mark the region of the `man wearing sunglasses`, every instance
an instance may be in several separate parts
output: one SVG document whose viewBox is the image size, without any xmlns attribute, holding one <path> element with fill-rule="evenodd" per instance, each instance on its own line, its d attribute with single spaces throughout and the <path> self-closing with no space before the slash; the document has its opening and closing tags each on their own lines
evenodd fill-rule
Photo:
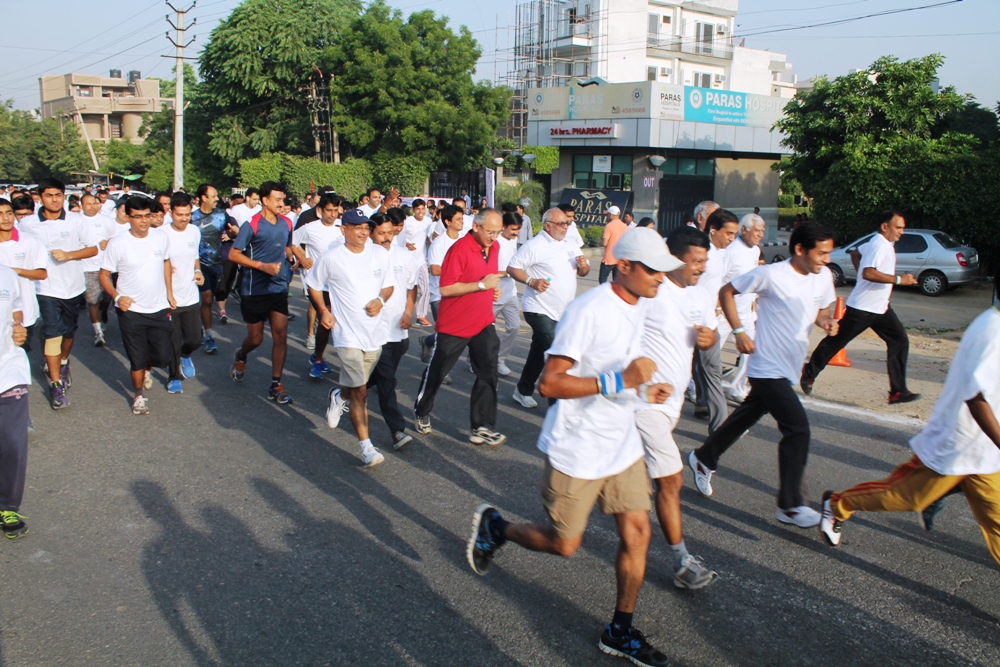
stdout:
<svg viewBox="0 0 1000 667">
<path fill-rule="evenodd" d="M 590 265 L 580 248 L 566 239 L 570 223 L 568 216 L 558 208 L 551 208 L 543 214 L 543 231 L 522 246 L 508 264 L 507 273 L 516 281 L 526 284 L 522 305 L 525 319 L 532 328 L 532 341 L 522 373 L 512 398 L 524 408 L 535 408 L 538 402 L 533 398 L 535 386 L 545 364 L 545 354 L 554 339 L 556 326 L 569 303 L 576 297 L 577 278 L 589 275 Z"/>
</svg>

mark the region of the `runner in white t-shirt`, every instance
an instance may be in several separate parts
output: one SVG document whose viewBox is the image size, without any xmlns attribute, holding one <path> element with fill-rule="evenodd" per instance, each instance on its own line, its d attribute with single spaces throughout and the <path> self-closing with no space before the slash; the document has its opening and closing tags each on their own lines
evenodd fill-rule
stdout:
<svg viewBox="0 0 1000 667">
<path fill-rule="evenodd" d="M 90 226 L 94 239 L 98 244 L 98 255 L 81 261 L 85 279 L 86 289 L 85 296 L 89 317 L 94 330 L 94 345 L 99 348 L 106 343 L 101 321 L 101 302 L 107 300 L 107 296 L 100 287 L 99 276 L 103 253 L 109 239 L 116 234 L 116 224 L 114 218 L 102 212 L 100 201 L 97 197 L 86 192 L 81 198 L 81 206 L 83 217 Z"/>
<path fill-rule="evenodd" d="M 23 326 L 24 296 L 18 274 L 11 268 L 0 266 L 0 528 L 8 539 L 16 539 L 26 534 L 28 529 L 19 512 L 24 493 L 28 447 L 29 413 L 28 387 L 32 381 L 27 354 L 22 348 L 28 337 L 27 329 Z M 3 198 L 0 219 L 9 231 L 13 230 L 13 210 L 7 200 Z"/>
<path fill-rule="evenodd" d="M 246 190 L 243 202 L 232 207 L 228 212 L 231 217 L 235 219 L 237 228 L 250 220 L 255 215 L 261 211 L 260 198 L 260 189 L 251 187 Z"/>
<path fill-rule="evenodd" d="M 362 459 L 366 468 L 384 462 L 384 457 L 372 444 L 368 433 L 367 383 L 389 334 L 382 313 L 386 302 L 392 294 L 394 285 L 388 252 L 382 246 L 368 243 L 371 230 L 370 221 L 360 209 L 350 209 L 343 214 L 341 227 L 346 241 L 325 253 L 315 265 L 308 278 L 310 299 L 320 312 L 320 325 L 333 331 L 333 343 L 341 362 L 340 387 L 330 390 L 330 405 L 327 411 L 327 423 L 330 428 L 336 428 L 342 414 L 349 410 L 352 424 L 358 436 Z M 330 307 L 326 308 L 324 294 L 328 295 Z"/>
<path fill-rule="evenodd" d="M 690 379 L 694 352 L 714 347 L 717 342 L 716 296 L 703 289 L 699 283 L 705 267 L 710 243 L 707 235 L 694 228 L 684 226 L 673 229 L 667 240 L 671 254 L 685 264 L 665 274 L 666 278 L 646 308 L 642 338 L 642 354 L 657 364 L 651 381 L 671 386 L 674 390 L 663 404 L 636 403 L 635 421 L 643 442 L 649 477 L 656 481 L 655 504 L 659 521 L 673 556 L 673 582 L 678 588 L 699 589 L 712 583 L 718 575 L 702 565 L 700 559 L 689 554 L 683 539 L 680 495 L 683 484 L 683 461 L 672 434 L 679 419 L 684 401 L 683 389 Z"/>
<path fill-rule="evenodd" d="M 920 396 L 908 390 L 906 384 L 906 372 L 909 344 L 907 332 L 889 303 L 894 285 L 916 285 L 919 281 L 911 274 L 895 275 L 896 258 L 894 244 L 902 235 L 906 226 L 903 216 L 895 211 L 886 211 L 878 215 L 879 231 L 860 250 L 857 282 L 846 302 L 847 307 L 837 335 L 828 337 L 820 342 L 802 372 L 800 386 L 807 395 L 811 394 L 815 379 L 835 355 L 865 330 L 871 328 L 887 345 L 887 367 L 890 384 L 888 399 L 889 404 L 912 402 Z"/>
<path fill-rule="evenodd" d="M 462 225 L 459 231 L 459 237 L 465 236 L 472 228 L 474 217 L 472 214 L 466 212 L 466 202 L 461 198 L 455 198 L 452 202 L 452 206 L 457 207 L 463 215 L 461 220 Z M 446 228 L 444 215 L 442 210 L 441 219 L 437 221 L 432 228 L 431 239 L 432 241 L 438 237 L 444 235 Z"/>
<path fill-rule="evenodd" d="M 169 252 L 170 242 L 165 232 L 151 228 L 153 217 L 151 201 L 143 197 L 130 197 L 124 206 L 131 223 L 130 233 L 117 235 L 110 240 L 105 251 L 100 277 L 102 287 L 111 297 L 116 308 L 123 344 L 130 363 L 130 372 L 135 394 L 132 407 L 133 415 L 146 415 L 150 413 L 143 390 L 152 388 L 152 381 L 147 372 L 154 366 L 174 370 L 173 328 L 170 316 L 171 310 L 177 306 L 172 289 L 172 271 Z M 118 273 L 117 285 L 112 284 L 111 273 Z"/>
<path fill-rule="evenodd" d="M 171 212 L 171 221 L 160 228 L 168 237 L 170 262 L 172 269 L 172 285 L 176 306 L 171 313 L 174 352 L 175 357 L 167 387 L 168 393 L 183 393 L 182 380 L 194 377 L 197 372 L 190 355 L 201 346 L 202 335 L 200 287 L 204 284 L 205 279 L 200 267 L 201 230 L 196 226 L 190 224 L 193 210 L 193 198 L 185 192 L 179 192 L 172 195 L 170 202 Z"/>
<path fill-rule="evenodd" d="M 9 267 L 18 275 L 21 289 L 21 322 L 28 332 L 28 337 L 23 346 L 24 352 L 29 352 L 34 327 L 39 318 L 39 309 L 36 296 L 36 288 L 37 282 L 46 278 L 46 251 L 40 241 L 28 232 L 19 232 L 14 225 L 15 217 L 12 206 L 6 199 L 0 199 L 0 265 Z"/>
<path fill-rule="evenodd" d="M 721 337 L 714 346 L 703 350 L 695 350 L 692 370 L 695 389 L 695 418 L 709 418 L 709 434 L 719 428 L 728 415 L 728 406 L 723 389 L 721 357 Z M 705 229 L 711 241 L 704 273 L 699 279 L 698 288 L 709 294 L 713 304 L 713 315 L 721 314 L 716 305 L 726 270 L 726 255 L 738 232 L 739 217 L 727 210 L 716 207 L 705 222 Z"/>
<path fill-rule="evenodd" d="M 581 248 L 585 245 L 584 240 L 575 221 L 575 208 L 569 204 L 561 204 L 557 207 L 566 215 L 570 222 L 566 237 L 566 241 L 571 243 Z"/>
<path fill-rule="evenodd" d="M 422 326 L 430 326 L 430 322 L 426 318 L 430 306 L 429 274 L 426 259 L 426 252 L 429 245 L 428 232 L 433 227 L 433 221 L 427 213 L 426 201 L 418 198 L 412 202 L 412 215 L 405 220 L 403 233 L 398 235 L 396 243 L 413 252 L 418 268 L 418 281 L 417 285 L 418 293 L 415 312 L 415 324 Z"/>
<path fill-rule="evenodd" d="M 546 456 L 541 498 L 549 517 L 548 525 L 508 523 L 495 508 L 483 503 L 474 512 L 472 535 L 467 546 L 467 559 L 474 572 L 486 574 L 498 549 L 508 540 L 528 549 L 568 557 L 579 549 L 593 506 L 598 502 L 603 513 L 615 515 L 620 536 L 616 572 L 619 591 L 614 615 L 601 636 L 599 647 L 605 653 L 628 658 L 640 665 L 666 665 L 670 662 L 631 624 L 644 574 L 649 540 L 650 485 L 643 459 L 643 446 L 632 414 L 637 400 L 662 403 L 670 389 L 662 384 L 648 384 L 657 365 L 641 354 L 642 323 L 648 299 L 655 297 L 665 272 L 677 268 L 680 262 L 670 255 L 657 232 L 647 229 L 633 229 L 621 236 L 614 250 L 619 271 L 613 282 L 586 292 L 570 304 L 561 320 L 542 375 L 541 392 L 558 400 L 547 412 L 537 446 Z"/>
<path fill-rule="evenodd" d="M 315 211 L 321 216 L 317 220 L 307 223 L 293 232 L 293 244 L 305 246 L 305 257 L 301 260 L 303 269 L 302 278 L 307 291 L 308 274 L 314 263 L 336 242 L 343 242 L 343 234 L 340 228 L 340 217 L 343 212 L 341 198 L 334 193 L 327 193 L 321 196 Z M 310 302 L 307 318 L 306 350 L 316 350 L 309 357 L 311 378 L 320 378 L 333 370 L 323 359 L 323 354 L 328 343 L 330 334 L 329 330 L 317 326 L 317 312 Z"/>
<path fill-rule="evenodd" d="M 883 480 L 867 482 L 837 493 L 827 491 L 823 497 L 823 515 L 819 530 L 829 545 L 837 546 L 841 538 L 841 524 L 858 511 L 894 512 L 903 511 L 920 511 L 960 486 L 982 531 L 993 559 L 1000 565 L 1000 310 L 993 307 L 977 317 L 967 329 L 951 363 L 942 392 L 926 425 L 910 442 L 914 455 Z M 998 271 L 994 279 L 995 290 L 1000 275 Z"/>
<path fill-rule="evenodd" d="M 464 223 L 464 215 L 459 207 L 449 206 L 444 209 L 441 217 L 445 227 L 445 232 L 435 238 L 428 249 L 427 254 L 427 263 L 430 276 L 429 280 L 430 302 L 431 309 L 436 321 L 438 314 L 438 307 L 441 299 L 440 288 L 440 278 L 443 261 L 448 249 L 461 237 L 462 227 Z"/>
<path fill-rule="evenodd" d="M 725 258 L 725 270 L 721 283 L 725 284 L 757 268 L 760 262 L 760 249 L 758 245 L 764 235 L 766 223 L 759 215 L 747 214 L 740 220 L 738 237 L 727 248 Z M 723 384 L 726 396 L 738 402 L 743 400 L 749 390 L 747 375 L 748 359 L 746 355 L 740 355 L 735 373 Z M 756 295 L 752 293 L 744 293 L 736 295 L 736 304 L 741 322 L 750 340 L 755 339 L 757 313 L 754 309 Z M 720 347 L 725 345 L 732 332 L 726 317 L 719 315 L 719 327 Z"/>
<path fill-rule="evenodd" d="M 390 208 L 385 214 L 376 213 L 372 218 L 373 225 L 372 236 L 373 243 L 387 249 L 394 286 L 391 296 L 387 299 L 381 316 L 387 329 L 387 339 L 383 346 L 378 360 L 366 384 L 369 389 L 376 387 L 380 411 L 392 435 L 394 450 L 400 450 L 412 441 L 412 436 L 405 432 L 406 422 L 399 408 L 396 395 L 398 366 L 409 348 L 409 330 L 412 325 L 416 299 L 419 253 L 410 252 L 406 246 L 396 243 L 397 238 L 403 236 L 405 224 L 405 216 L 399 208 Z"/>
<path fill-rule="evenodd" d="M 81 261 L 98 254 L 97 242 L 81 214 L 64 211 L 65 187 L 61 181 L 51 178 L 43 178 L 38 185 L 41 206 L 35 215 L 26 217 L 20 221 L 21 229 L 32 234 L 41 241 L 47 252 L 47 277 L 37 283 L 37 295 L 42 322 L 42 336 L 44 340 L 44 353 L 49 373 L 50 406 L 55 410 L 70 406 L 67 391 L 72 385 L 69 358 L 77 327 L 78 315 L 84 304 L 85 282 Z"/>
<path fill-rule="evenodd" d="M 498 321 L 502 316 L 504 325 L 504 333 L 499 337 L 498 370 L 499 375 L 507 376 L 512 372 L 506 364 L 506 358 L 511 352 L 520 329 L 520 307 L 515 280 L 508 275 L 500 280 L 501 296 L 494 304 L 494 315 Z M 496 241 L 499 247 L 498 260 L 498 271 L 505 273 L 510 261 L 518 249 L 518 236 L 522 226 L 522 218 L 517 213 L 509 212 L 503 214 L 503 229 Z"/>
<path fill-rule="evenodd" d="M 579 247 L 565 240 L 570 221 L 559 208 L 546 210 L 543 216 L 543 231 L 522 246 L 508 264 L 507 273 L 516 281 L 526 284 L 522 305 L 525 319 L 532 328 L 532 342 L 512 399 L 526 408 L 537 407 L 537 402 L 533 397 L 535 386 L 545 364 L 545 354 L 554 339 L 556 326 L 567 306 L 576 297 L 577 277 L 589 275 L 590 265 Z"/>
<path fill-rule="evenodd" d="M 782 435 L 778 448 L 780 482 L 776 516 L 780 522 L 804 528 L 817 526 L 820 514 L 806 505 L 801 488 L 810 442 L 809 420 L 793 387 L 808 350 L 810 331 L 815 324 L 835 336 L 838 322 L 832 318 L 830 306 L 835 300 L 832 273 L 826 268 L 833 246 L 833 233 L 816 222 L 800 224 L 793 232 L 789 244 L 793 256 L 787 261 L 762 266 L 736 278 L 720 290 L 719 297 L 723 312 L 733 330 L 738 351 L 749 356 L 748 371 L 750 391 L 745 400 L 705 442 L 700 448 L 691 452 L 688 461 L 694 473 L 697 488 L 705 497 L 713 494 L 711 479 L 723 454 L 767 412 L 774 418 Z M 753 292 L 759 297 L 756 341 L 750 338 L 743 327 L 734 296 Z"/>
</svg>

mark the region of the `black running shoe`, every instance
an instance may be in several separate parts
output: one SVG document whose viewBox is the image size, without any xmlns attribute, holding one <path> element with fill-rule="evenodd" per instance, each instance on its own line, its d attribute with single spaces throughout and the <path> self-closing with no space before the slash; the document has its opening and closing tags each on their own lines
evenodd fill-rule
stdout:
<svg viewBox="0 0 1000 667">
<path fill-rule="evenodd" d="M 944 501 L 943 498 L 935 501 L 923 510 L 917 513 L 919 522 L 924 530 L 929 532 L 933 529 L 935 518 L 944 508 Z"/>
<path fill-rule="evenodd" d="M 908 390 L 904 390 L 899 392 L 893 392 L 889 394 L 888 403 L 891 404 L 895 404 L 908 403 L 916 400 L 920 398 L 920 394 L 912 392 Z"/>
<path fill-rule="evenodd" d="M 800 377 L 800 386 L 804 394 L 808 396 L 811 395 L 814 383 L 814 379 L 807 374 L 808 365 L 804 365 Z"/>
<path fill-rule="evenodd" d="M 493 558 L 500 547 L 494 540 L 489 530 L 490 521 L 500 517 L 499 512 L 488 504 L 482 504 L 476 510 L 473 518 L 472 533 L 467 546 L 467 560 L 474 572 L 480 575 L 485 575 L 492 563 Z"/>
<path fill-rule="evenodd" d="M 669 659 L 666 655 L 652 647 L 641 632 L 633 627 L 628 636 L 620 639 L 612 637 L 610 633 L 610 626 L 606 626 L 598 645 L 601 651 L 607 654 L 628 659 L 635 665 L 653 667 L 665 667 L 671 664 Z"/>
</svg>

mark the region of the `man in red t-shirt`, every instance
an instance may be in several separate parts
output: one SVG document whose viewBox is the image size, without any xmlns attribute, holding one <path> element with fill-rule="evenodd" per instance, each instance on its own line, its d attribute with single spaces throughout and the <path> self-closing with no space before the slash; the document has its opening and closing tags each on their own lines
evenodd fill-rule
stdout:
<svg viewBox="0 0 1000 667">
<path fill-rule="evenodd" d="M 433 347 L 430 362 L 423 375 L 414 407 L 417 433 L 431 433 L 430 415 L 435 396 L 442 382 L 467 346 L 472 369 L 476 376 L 470 399 L 471 434 L 469 440 L 474 444 L 501 445 L 507 438 L 494 429 L 497 411 L 497 397 L 499 340 L 494 324 L 493 302 L 500 297 L 499 281 L 504 274 L 498 272 L 499 247 L 495 242 L 502 228 L 502 215 L 495 209 L 485 208 L 475 216 L 471 232 L 458 240 L 448 251 L 441 266 L 440 285 L 441 298 L 435 327 L 437 332 L 431 339 Z"/>
</svg>

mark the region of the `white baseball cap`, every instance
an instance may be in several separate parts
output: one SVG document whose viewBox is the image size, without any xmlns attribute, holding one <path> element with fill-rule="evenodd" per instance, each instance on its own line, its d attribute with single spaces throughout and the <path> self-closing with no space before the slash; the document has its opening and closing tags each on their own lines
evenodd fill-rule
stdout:
<svg viewBox="0 0 1000 667">
<path fill-rule="evenodd" d="M 613 255 L 616 260 L 627 260 L 641 263 L 654 271 L 663 272 L 671 271 L 681 267 L 685 264 L 670 253 L 664 240 L 656 230 L 645 227 L 636 227 L 629 230 L 619 238 L 613 249 Z"/>
<path fill-rule="evenodd" d="M 621 212 L 620 208 L 614 205 L 612 205 L 606 210 L 606 214 L 607 213 L 615 215 L 619 215 Z"/>
</svg>

